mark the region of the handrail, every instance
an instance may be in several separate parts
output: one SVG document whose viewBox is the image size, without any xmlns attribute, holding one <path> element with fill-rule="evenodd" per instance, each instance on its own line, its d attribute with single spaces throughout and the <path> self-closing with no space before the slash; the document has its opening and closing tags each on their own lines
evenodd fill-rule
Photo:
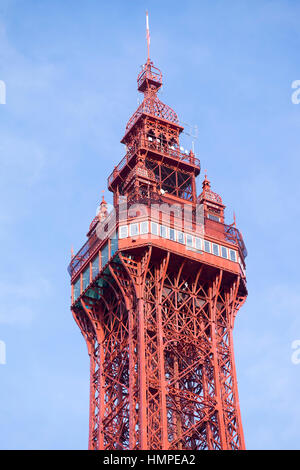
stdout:
<svg viewBox="0 0 300 470">
<path fill-rule="evenodd" d="M 151 64 L 142 69 L 137 78 L 138 88 L 141 86 L 142 82 L 146 79 L 157 81 L 158 83 L 162 84 L 162 72 Z"/>
<path fill-rule="evenodd" d="M 106 219 L 97 226 L 97 230 L 93 231 L 89 238 L 86 242 L 72 259 L 68 267 L 68 271 L 71 277 L 72 277 L 80 270 L 81 266 L 87 262 L 95 253 L 102 244 L 104 240 L 99 238 L 97 234 L 102 232 L 101 231 L 104 227 L 109 224 L 111 220 L 115 217 L 115 210 L 112 210 L 110 214 L 106 218 Z"/>
<path fill-rule="evenodd" d="M 245 246 L 241 232 L 236 228 L 232 225 L 224 224 L 221 222 L 215 221 L 205 217 L 205 233 L 213 237 L 219 234 L 223 234 L 225 240 L 235 244 L 239 247 L 244 258 L 248 257 L 247 256 L 247 250 Z"/>
<path fill-rule="evenodd" d="M 167 144 L 162 144 L 160 139 L 156 139 L 150 140 L 142 136 L 133 146 L 128 149 L 126 154 L 115 168 L 108 178 L 108 186 L 110 186 L 119 173 L 130 161 L 137 151 L 141 148 L 154 151 L 164 155 L 175 159 L 179 162 L 184 162 L 196 167 L 200 170 L 200 160 L 191 153 L 187 154 L 183 152 L 177 148 L 173 148 Z"/>
</svg>

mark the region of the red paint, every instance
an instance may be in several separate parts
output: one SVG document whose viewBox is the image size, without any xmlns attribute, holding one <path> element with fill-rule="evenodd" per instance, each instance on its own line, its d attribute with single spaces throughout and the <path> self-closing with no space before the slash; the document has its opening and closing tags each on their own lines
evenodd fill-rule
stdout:
<svg viewBox="0 0 300 470">
<path fill-rule="evenodd" d="M 89 449 L 245 449 L 239 405 L 232 336 L 235 315 L 247 297 L 246 280 L 238 263 L 208 253 L 192 251 L 174 241 L 160 238 L 153 240 L 150 234 L 120 239 L 118 252 L 90 283 L 88 289 L 72 302 L 72 313 L 86 340 L 91 361 L 90 388 Z M 162 83 L 161 73 L 148 59 L 138 78 L 138 87 L 145 99 L 129 122 L 122 141 L 127 147 L 126 155 L 109 178 L 108 187 L 114 194 L 114 202 L 117 212 L 119 196 L 127 196 L 128 206 L 141 202 L 148 208 L 140 220 L 150 219 L 150 207 L 152 203 L 189 204 L 193 210 L 197 204 L 203 204 L 206 239 L 237 251 L 244 265 L 245 249 L 240 232 L 233 226 L 226 226 L 224 222 L 224 206 L 219 195 L 213 193 L 206 175 L 202 192 L 197 198 L 195 180 L 200 171 L 200 162 L 191 151 L 188 156 L 180 151 L 179 137 L 182 130 L 175 112 L 158 99 L 157 93 Z M 71 261 L 72 285 L 105 242 L 97 240 L 94 229 L 98 223 L 105 223 L 108 215 L 101 211 L 101 221 L 95 219 L 88 235 L 90 240 Z M 138 220 L 125 214 L 122 224 Z M 174 227 L 178 221 L 175 216 L 171 218 L 170 225 Z M 156 215 L 158 223 L 162 216 L 159 211 Z M 190 218 L 195 229 L 194 216 Z M 209 218 L 218 217 L 218 222 Z"/>
</svg>

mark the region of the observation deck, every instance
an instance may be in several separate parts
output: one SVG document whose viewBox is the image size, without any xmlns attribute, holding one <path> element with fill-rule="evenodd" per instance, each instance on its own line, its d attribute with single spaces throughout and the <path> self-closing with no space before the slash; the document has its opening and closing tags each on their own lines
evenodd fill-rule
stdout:
<svg viewBox="0 0 300 470">
<path fill-rule="evenodd" d="M 136 163 L 136 158 L 138 150 L 144 150 L 154 160 L 158 160 L 167 164 L 176 164 L 177 168 L 186 171 L 193 171 L 196 177 L 200 172 L 201 167 L 200 164 L 200 160 L 191 152 L 188 154 L 183 152 L 179 149 L 162 143 L 161 139 L 153 139 L 150 137 L 142 136 L 135 144 L 135 145 L 128 149 L 126 154 L 116 167 L 108 178 L 108 189 L 113 192 L 117 185 L 121 182 L 125 180 L 129 173 L 134 167 Z"/>
<path fill-rule="evenodd" d="M 222 267 L 225 271 L 240 274 L 246 287 L 245 268 L 245 259 L 247 252 L 241 233 L 235 227 L 206 218 L 198 225 L 193 213 L 188 221 L 184 213 L 185 220 L 183 224 L 182 216 L 173 215 L 169 216 L 161 206 L 156 212 L 146 205 L 142 215 L 130 214 L 130 207 L 126 206 L 125 211 L 121 209 L 112 211 L 102 223 L 98 223 L 97 229 L 93 231 L 88 240 L 73 258 L 68 268 L 71 277 L 72 291 L 72 304 L 80 297 L 99 276 L 106 272 L 108 264 L 113 258 L 117 258 L 118 249 L 123 251 L 137 249 L 146 245 L 151 245 L 159 250 L 164 249 L 189 259 L 193 259 L 212 266 Z"/>
</svg>

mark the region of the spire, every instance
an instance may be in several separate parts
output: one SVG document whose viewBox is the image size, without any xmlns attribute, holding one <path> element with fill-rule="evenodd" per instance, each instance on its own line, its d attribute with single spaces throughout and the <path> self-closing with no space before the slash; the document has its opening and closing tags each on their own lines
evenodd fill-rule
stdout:
<svg viewBox="0 0 300 470">
<path fill-rule="evenodd" d="M 146 11 L 146 29 L 147 51 L 147 60 L 138 76 L 137 83 L 138 81 L 138 90 L 146 95 L 151 91 L 155 94 L 161 88 L 162 84 L 162 74 L 160 70 L 154 66 L 152 61 L 150 59 L 150 37 L 149 20 L 148 11 Z"/>
<path fill-rule="evenodd" d="M 138 91 L 144 94 L 144 98 L 133 115 L 130 118 L 126 126 L 125 134 L 120 143 L 122 143 L 131 145 L 132 139 L 131 131 L 135 124 L 140 118 L 141 116 L 150 115 L 156 118 L 162 119 L 170 122 L 178 128 L 180 133 L 184 129 L 179 123 L 178 117 L 176 113 L 172 108 L 160 101 L 158 96 L 158 92 L 162 86 L 162 72 L 156 67 L 155 67 L 153 62 L 150 58 L 150 34 L 148 10 L 146 13 L 146 26 L 147 48 L 147 59 L 137 77 L 137 85 Z"/>
<path fill-rule="evenodd" d="M 147 47 L 147 63 L 150 63 L 150 37 L 149 22 L 148 11 L 146 11 L 146 29 Z"/>
<path fill-rule="evenodd" d="M 108 217 L 108 212 L 107 203 L 104 198 L 104 189 L 102 192 L 102 200 L 100 204 L 100 209 L 98 214 L 100 222 L 101 222 L 106 219 L 107 215 Z"/>
<path fill-rule="evenodd" d="M 211 189 L 210 188 L 210 182 L 207 177 L 207 170 L 205 170 L 205 179 L 204 179 L 202 184 L 203 190 L 203 191 Z"/>
<path fill-rule="evenodd" d="M 104 194 L 105 191 L 104 190 L 100 191 L 102 192 L 102 200 L 100 204 L 101 205 L 107 205 L 107 202 L 105 201 Z"/>
<path fill-rule="evenodd" d="M 202 203 L 203 200 L 208 200 L 222 205 L 222 198 L 216 193 L 211 190 L 211 187 L 210 182 L 207 177 L 207 170 L 205 170 L 205 177 L 202 184 L 202 192 L 199 196 L 198 199 L 198 203 Z"/>
</svg>

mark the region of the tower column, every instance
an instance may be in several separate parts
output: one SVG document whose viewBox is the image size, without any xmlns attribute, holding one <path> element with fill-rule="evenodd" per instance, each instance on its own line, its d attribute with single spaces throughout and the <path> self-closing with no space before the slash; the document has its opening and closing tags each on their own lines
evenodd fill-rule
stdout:
<svg viewBox="0 0 300 470">
<path fill-rule="evenodd" d="M 217 414 L 219 435 L 220 443 L 222 449 L 227 449 L 227 444 L 223 411 L 222 404 L 221 388 L 220 383 L 220 378 L 221 374 L 219 364 L 217 351 L 219 346 L 217 346 L 218 338 L 217 340 L 218 332 L 217 334 L 218 326 L 216 316 L 217 301 L 222 278 L 222 271 L 220 271 L 213 284 L 209 289 L 209 304 L 210 312 L 211 334 L 211 339 L 214 370 L 213 372 L 214 374 L 215 394 Z"/>
<path fill-rule="evenodd" d="M 168 436 L 167 407 L 166 400 L 166 389 L 165 366 L 164 337 L 164 333 L 162 313 L 162 291 L 170 254 L 168 253 L 166 258 L 162 261 L 160 265 L 156 270 L 156 279 L 157 287 L 156 291 L 157 313 L 157 333 L 158 353 L 160 388 L 160 398 L 161 420 L 161 428 L 162 448 L 167 450 L 169 445 Z"/>
<path fill-rule="evenodd" d="M 147 449 L 147 410 L 146 387 L 146 371 L 145 348 L 145 332 L 144 309 L 144 302 L 143 298 L 139 297 L 137 301 L 138 315 L 138 338 L 139 360 L 138 365 L 139 387 L 139 447 L 141 451 Z"/>
</svg>

